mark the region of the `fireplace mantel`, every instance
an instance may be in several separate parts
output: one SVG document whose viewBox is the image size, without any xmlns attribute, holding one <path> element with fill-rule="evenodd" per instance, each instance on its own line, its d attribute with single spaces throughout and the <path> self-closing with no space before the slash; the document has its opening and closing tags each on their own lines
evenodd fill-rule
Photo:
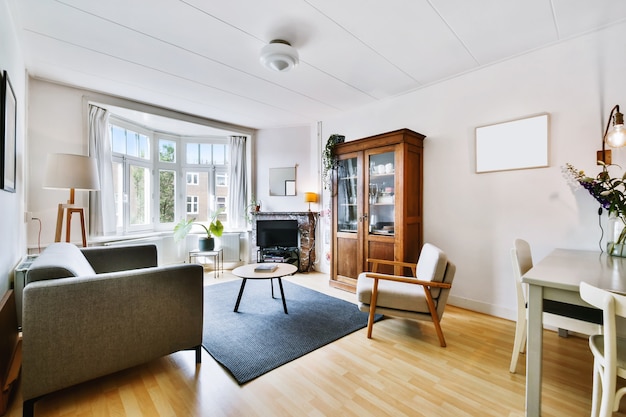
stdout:
<svg viewBox="0 0 626 417">
<path fill-rule="evenodd" d="M 307 272 L 311 270 L 316 259 L 315 244 L 316 225 L 319 213 L 307 211 L 301 212 L 264 212 L 260 211 L 251 213 L 253 219 L 252 224 L 252 231 L 250 239 L 250 259 L 256 259 L 257 255 L 258 247 L 256 243 L 256 220 L 296 220 L 298 223 L 299 234 L 300 272 Z"/>
</svg>

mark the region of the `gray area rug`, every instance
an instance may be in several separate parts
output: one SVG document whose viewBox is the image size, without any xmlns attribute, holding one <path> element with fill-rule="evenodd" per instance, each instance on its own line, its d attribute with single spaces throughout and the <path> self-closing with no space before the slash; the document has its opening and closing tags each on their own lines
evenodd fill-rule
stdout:
<svg viewBox="0 0 626 417">
<path fill-rule="evenodd" d="M 360 312 L 356 305 L 283 280 L 283 285 L 289 315 L 284 313 L 277 280 L 274 280 L 274 294 L 276 298 L 272 299 L 271 294 L 270 280 L 248 280 L 237 314 L 233 311 L 241 282 L 238 280 L 206 286 L 204 290 L 204 311 L 203 346 L 214 359 L 231 372 L 239 384 L 243 384 L 282 365 L 366 326 L 368 317 L 367 313 Z"/>
</svg>

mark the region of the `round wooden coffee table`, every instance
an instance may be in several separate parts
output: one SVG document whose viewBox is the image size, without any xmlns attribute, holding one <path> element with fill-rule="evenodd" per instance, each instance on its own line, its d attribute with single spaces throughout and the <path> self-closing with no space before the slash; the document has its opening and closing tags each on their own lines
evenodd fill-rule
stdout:
<svg viewBox="0 0 626 417">
<path fill-rule="evenodd" d="M 274 299 L 273 284 L 273 279 L 277 279 L 279 284 L 282 301 L 285 314 L 288 314 L 281 277 L 294 274 L 298 268 L 294 265 L 287 263 L 277 263 L 273 264 L 263 263 L 256 263 L 238 267 L 232 270 L 233 275 L 237 276 L 243 279 L 235 306 L 234 312 L 237 312 L 243 293 L 246 283 L 248 279 L 271 279 L 272 297 Z M 260 266 L 267 266 L 269 265 L 276 265 L 276 269 L 272 271 L 266 271 L 260 272 L 254 270 Z"/>
</svg>

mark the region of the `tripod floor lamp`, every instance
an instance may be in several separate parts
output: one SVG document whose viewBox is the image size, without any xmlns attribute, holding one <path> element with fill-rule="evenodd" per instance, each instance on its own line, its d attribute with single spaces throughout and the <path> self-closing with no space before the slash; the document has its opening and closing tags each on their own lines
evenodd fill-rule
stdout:
<svg viewBox="0 0 626 417">
<path fill-rule="evenodd" d="M 70 197 L 66 204 L 61 203 L 58 206 L 55 241 L 60 243 L 64 218 L 66 218 L 66 242 L 70 242 L 71 228 L 71 219 L 73 214 L 79 214 L 80 220 L 83 247 L 87 246 L 84 208 L 75 205 L 75 190 L 99 190 L 100 186 L 96 159 L 82 155 L 68 154 L 50 154 L 47 159 L 46 174 L 44 181 L 44 188 L 59 189 L 70 189 Z"/>
</svg>

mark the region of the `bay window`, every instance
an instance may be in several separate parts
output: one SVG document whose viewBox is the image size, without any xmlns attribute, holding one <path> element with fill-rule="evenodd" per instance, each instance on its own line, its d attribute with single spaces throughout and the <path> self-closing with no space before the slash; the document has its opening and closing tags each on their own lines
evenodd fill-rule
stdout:
<svg viewBox="0 0 626 417">
<path fill-rule="evenodd" d="M 146 231 L 172 230 L 175 223 L 183 217 L 194 218 L 200 222 L 207 221 L 215 210 L 224 209 L 219 218 L 227 227 L 228 217 L 227 197 L 229 192 L 228 179 L 228 143 L 226 137 L 187 137 L 155 132 L 117 117 L 110 117 L 109 122 L 112 156 L 113 180 L 117 234 Z"/>
</svg>

